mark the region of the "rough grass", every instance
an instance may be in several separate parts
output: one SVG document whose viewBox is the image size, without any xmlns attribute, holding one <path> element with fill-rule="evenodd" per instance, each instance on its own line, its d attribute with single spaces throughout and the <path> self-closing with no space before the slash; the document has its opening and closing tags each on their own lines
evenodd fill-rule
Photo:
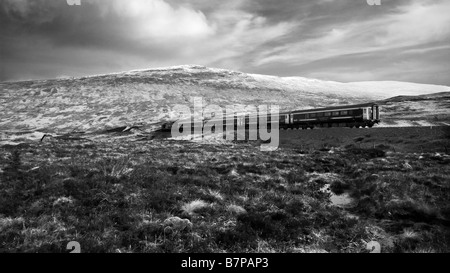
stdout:
<svg viewBox="0 0 450 273">
<path fill-rule="evenodd" d="M 311 151 L 323 149 L 329 149 L 332 147 L 342 147 L 346 146 L 365 149 L 372 148 L 377 148 L 385 151 L 396 152 L 406 152 L 410 153 L 419 152 L 443 152 L 450 153 L 450 144 L 449 140 L 450 134 L 450 128 L 447 126 L 437 127 L 414 127 L 392 128 L 355 129 L 345 128 L 329 128 L 325 130 L 316 129 L 312 130 L 294 130 L 280 131 L 280 143 L 282 147 L 299 147 L 304 151 Z"/>
<path fill-rule="evenodd" d="M 45 142 L 0 148 L 0 252 L 65 252 L 68 241 L 79 241 L 84 252 L 367 252 L 366 243 L 375 240 L 381 244 L 382 252 L 450 252 L 450 177 L 449 158 L 444 152 L 406 153 L 393 152 L 375 147 L 345 146 L 303 151 L 301 146 L 283 147 L 274 152 L 260 152 L 259 147 L 249 143 L 211 145 L 163 140 L 134 142 L 112 140 L 108 142 L 67 141 L 54 139 Z M 330 193 L 320 190 L 328 184 L 334 193 L 347 192 L 355 201 L 354 206 L 344 209 L 330 203 Z"/>
</svg>

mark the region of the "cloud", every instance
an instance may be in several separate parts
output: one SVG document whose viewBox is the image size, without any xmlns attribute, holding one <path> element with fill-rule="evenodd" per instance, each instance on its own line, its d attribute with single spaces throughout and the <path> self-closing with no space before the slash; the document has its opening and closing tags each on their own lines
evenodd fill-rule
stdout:
<svg viewBox="0 0 450 273">
<path fill-rule="evenodd" d="M 3 43 L 6 51 L 10 52 L 3 63 L 9 63 L 9 69 L 21 70 L 30 77 L 51 77 L 62 74 L 69 75 L 79 75 L 81 71 L 97 73 L 114 71 L 148 67 L 194 63 L 220 66 L 232 69 L 239 69 L 245 66 L 245 56 L 250 54 L 260 46 L 288 33 L 293 24 L 285 22 L 270 25 L 266 18 L 239 9 L 239 0 L 218 10 L 212 10 L 207 16 L 201 11 L 187 5 L 171 5 L 161 0 L 133 0 L 129 1 L 117 0 L 106 1 L 98 0 L 84 0 L 79 8 L 58 4 L 51 5 L 40 0 L 36 2 L 28 1 L 15 2 L 8 0 L 4 6 L 3 13 L 9 20 L 6 29 L 0 32 L 4 38 Z M 6 79 L 19 72 L 11 71 L 0 77 Z M 49 69 L 33 69 L 27 72 L 31 68 L 41 66 Z M 52 63 L 56 69 L 50 74 Z"/>
<path fill-rule="evenodd" d="M 448 60 L 450 35 L 450 18 L 447 14 L 450 9 L 450 2 L 442 0 L 435 1 L 423 0 L 383 0 L 381 6 L 369 6 L 363 1 L 344 0 L 332 1 L 250 0 L 246 1 L 234 0 L 224 1 L 214 0 L 81 0 L 82 6 L 68 6 L 63 0 L 1 0 L 0 5 L 0 40 L 2 63 L 0 80 L 10 80 L 26 78 L 48 78 L 64 75 L 77 76 L 135 69 L 185 64 L 196 64 L 240 70 L 244 72 L 318 77 L 331 80 L 382 80 L 394 75 L 399 79 L 412 80 L 420 78 L 424 82 L 450 82 L 443 74 L 449 70 L 442 60 Z"/>
<path fill-rule="evenodd" d="M 240 69 L 246 64 L 244 59 L 248 59 L 259 47 L 278 39 L 289 33 L 295 26 L 293 23 L 283 22 L 272 25 L 268 23 L 266 18 L 247 13 L 242 11 L 229 9 L 231 10 L 218 12 L 211 15 L 211 19 L 215 24 L 218 30 L 215 40 L 206 45 L 211 49 L 204 48 L 212 54 L 211 59 L 212 62 L 229 68 Z"/>
<path fill-rule="evenodd" d="M 450 29 L 446 26 L 450 25 L 450 18 L 447 13 L 450 9 L 450 2 L 442 1 L 438 3 L 434 2 L 428 5 L 424 2 L 400 7 L 389 13 L 363 21 L 348 21 L 338 24 L 326 24 L 315 30 L 316 36 L 308 39 L 304 39 L 280 46 L 261 53 L 259 58 L 255 61 L 255 65 L 260 65 L 276 61 L 295 63 L 306 63 L 324 58 L 355 53 L 375 51 L 434 42 L 449 38 Z"/>
<path fill-rule="evenodd" d="M 302 30 L 305 34 L 303 39 L 293 39 L 288 42 L 261 51 L 252 64 L 256 71 L 269 73 L 271 66 L 275 72 L 277 67 L 281 74 L 293 75 L 297 74 L 324 79 L 347 81 L 395 79 L 392 75 L 401 80 L 417 81 L 417 79 L 428 82 L 450 83 L 442 71 L 449 71 L 448 65 L 444 65 L 434 56 L 439 55 L 443 59 L 448 60 L 450 47 L 446 46 L 450 40 L 450 18 L 447 13 L 450 9 L 450 1 L 420 1 L 397 6 L 386 8 L 383 13 L 379 12 L 364 19 L 357 16 L 350 17 L 346 20 L 325 21 L 315 26 L 308 24 Z M 288 71 L 278 68 L 282 65 L 289 67 Z M 435 78 L 436 71 L 440 71 L 439 78 Z M 356 10 L 349 10 L 342 13 L 353 12 Z M 423 56 L 416 55 L 427 53 Z"/>
<path fill-rule="evenodd" d="M 408 5 L 399 7 L 394 14 L 390 14 L 374 22 L 379 26 L 383 26 L 386 30 L 383 34 L 380 30 L 381 34 L 377 39 L 377 43 L 381 45 L 401 45 L 399 46 L 427 43 L 441 40 L 449 37 L 450 33 L 450 29 L 446 26 L 450 25 L 450 1 L 415 1 Z"/>
<path fill-rule="evenodd" d="M 206 18 L 202 12 L 183 7 L 174 8 L 162 0 L 112 0 L 107 2 L 100 0 L 89 0 L 89 3 L 93 3 L 100 8 L 101 17 L 110 16 L 117 17 L 120 21 L 128 24 L 128 36 L 138 40 L 154 38 L 157 39 L 170 39 L 176 37 L 184 39 L 188 38 L 193 39 L 200 37 L 206 37 L 213 34 L 214 30 L 209 24 Z"/>
</svg>

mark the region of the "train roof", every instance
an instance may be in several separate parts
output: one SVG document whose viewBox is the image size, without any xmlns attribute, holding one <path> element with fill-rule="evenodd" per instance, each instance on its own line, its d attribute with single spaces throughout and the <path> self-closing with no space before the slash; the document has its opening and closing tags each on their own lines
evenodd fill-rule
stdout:
<svg viewBox="0 0 450 273">
<path fill-rule="evenodd" d="M 378 104 L 373 102 L 373 103 L 356 104 L 352 105 L 344 105 L 336 106 L 321 108 L 313 108 L 309 109 L 295 110 L 289 112 L 301 113 L 304 112 L 306 113 L 309 112 L 316 112 L 332 110 L 350 109 L 357 108 L 370 107 L 374 105 L 378 105 Z"/>
</svg>

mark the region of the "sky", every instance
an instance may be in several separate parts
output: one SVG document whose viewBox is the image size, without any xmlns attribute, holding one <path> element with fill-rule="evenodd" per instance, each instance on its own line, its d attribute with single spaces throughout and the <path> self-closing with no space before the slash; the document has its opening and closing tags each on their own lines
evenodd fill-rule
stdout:
<svg viewBox="0 0 450 273">
<path fill-rule="evenodd" d="M 406 81 L 420 83 L 450 85 L 450 0 L 381 0 L 381 5 L 369 5 L 366 0 L 150 0 L 80 0 L 81 5 L 68 5 L 66 0 L 0 0 L 0 81 L 8 81 L 68 77 L 110 73 L 138 69 L 194 64 L 245 72 L 281 76 L 296 76 L 345 82 L 366 81 Z"/>
</svg>

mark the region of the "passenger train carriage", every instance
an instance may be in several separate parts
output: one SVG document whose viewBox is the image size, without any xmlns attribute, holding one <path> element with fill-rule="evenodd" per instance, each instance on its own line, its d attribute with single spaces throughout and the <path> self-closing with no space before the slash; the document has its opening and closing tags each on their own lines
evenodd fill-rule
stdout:
<svg viewBox="0 0 450 273">
<path fill-rule="evenodd" d="M 352 128 L 367 127 L 372 127 L 380 122 L 380 117 L 379 106 L 374 103 L 363 104 L 331 107 L 316 109 L 302 110 L 280 113 L 280 123 L 279 125 L 280 129 L 286 129 L 291 128 L 304 129 L 318 127 L 348 127 Z"/>
</svg>

